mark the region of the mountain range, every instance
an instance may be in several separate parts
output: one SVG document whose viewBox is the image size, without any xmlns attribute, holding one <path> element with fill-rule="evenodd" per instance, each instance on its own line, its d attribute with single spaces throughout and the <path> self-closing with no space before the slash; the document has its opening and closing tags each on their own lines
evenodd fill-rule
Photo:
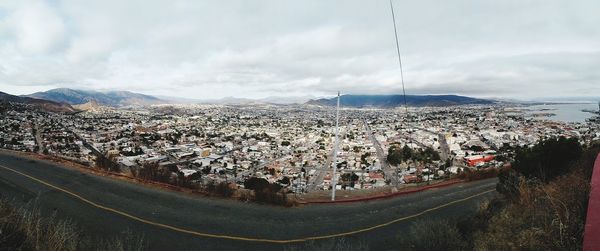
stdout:
<svg viewBox="0 0 600 251">
<path fill-rule="evenodd" d="M 0 102 L 9 102 L 27 104 L 33 105 L 41 109 L 52 112 L 60 112 L 71 113 L 79 111 L 68 104 L 64 103 L 56 102 L 48 100 L 34 98 L 28 97 L 24 97 L 8 94 L 0 91 Z"/>
<path fill-rule="evenodd" d="M 494 104 L 496 101 L 490 100 L 473 98 L 464 96 L 452 95 L 406 95 L 406 104 L 409 106 L 450 106 L 459 105 L 482 104 Z M 340 105 L 342 106 L 359 108 L 364 107 L 391 108 L 404 105 L 404 99 L 403 95 L 342 95 L 340 98 Z M 337 97 L 332 98 L 327 98 L 310 100 L 305 104 L 325 106 L 334 106 L 337 102 Z"/>
<path fill-rule="evenodd" d="M 2 93 L 0 100 L 40 105 L 48 110 L 68 112 L 80 110 L 94 110 L 102 106 L 117 107 L 159 104 L 211 104 L 234 105 L 269 104 L 301 104 L 325 106 L 334 106 L 337 98 L 324 98 L 316 99 L 310 96 L 298 97 L 271 97 L 259 99 L 253 99 L 229 97 L 220 99 L 208 100 L 188 99 L 162 96 L 158 97 L 126 91 L 104 91 L 82 90 L 63 88 L 59 88 L 22 96 L 18 96 Z M 410 106 L 446 106 L 476 104 L 494 104 L 498 101 L 486 99 L 481 99 L 455 95 L 406 95 L 406 103 Z M 359 108 L 363 107 L 392 108 L 404 105 L 404 97 L 400 95 L 343 95 L 340 100 L 342 106 Z"/>
<path fill-rule="evenodd" d="M 148 105 L 166 103 L 168 102 L 153 96 L 126 91 L 108 91 L 104 92 L 88 90 L 79 90 L 64 88 L 59 88 L 57 89 L 53 89 L 43 92 L 38 92 L 25 96 L 28 97 L 49 100 L 54 102 L 65 103 L 72 105 L 77 105 L 87 103 L 91 101 L 94 101 L 102 105 L 117 107 L 136 105 Z"/>
</svg>

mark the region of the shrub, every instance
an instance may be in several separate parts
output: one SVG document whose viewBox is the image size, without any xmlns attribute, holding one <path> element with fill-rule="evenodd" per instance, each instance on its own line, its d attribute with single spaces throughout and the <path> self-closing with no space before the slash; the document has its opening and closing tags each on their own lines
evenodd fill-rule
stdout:
<svg viewBox="0 0 600 251">
<path fill-rule="evenodd" d="M 507 206 L 490 218 L 487 229 L 475 234 L 474 241 L 475 250 L 508 250 L 513 249 L 528 250 L 581 250 L 589 190 L 589 177 L 585 171 L 591 167 L 582 168 L 574 166 L 568 174 L 557 177 L 548 183 L 527 181 L 523 178 L 520 179 L 517 196 L 513 198 Z"/>
<path fill-rule="evenodd" d="M 559 139 L 553 138 L 539 142 L 538 144 L 531 148 L 518 149 L 513 166 L 514 170 L 525 176 L 527 178 L 537 178 L 544 182 L 547 182 L 558 176 L 569 172 L 570 164 L 580 156 L 582 152 L 582 148 L 577 139 L 573 138 L 567 139 L 563 137 L 557 138 Z"/>
<path fill-rule="evenodd" d="M 43 218 L 37 208 L 32 209 L 16 208 L 11 207 L 7 201 L 2 200 L 0 203 L 0 233 L 0 248 L 11 250 L 18 250 L 22 249 L 27 250 L 76 250 L 79 238 L 79 234 L 72 222 L 63 220 L 59 220 L 53 215 L 47 218 Z"/>
<path fill-rule="evenodd" d="M 225 197 L 230 197 L 234 194 L 235 190 L 229 185 L 230 184 L 225 182 L 217 183 L 211 182 L 206 185 L 206 191 L 210 194 L 214 196 Z"/>
<path fill-rule="evenodd" d="M 0 198 L 0 250 L 114 250 L 118 251 L 133 250 L 146 250 L 147 246 L 144 238 L 136 235 L 129 231 L 109 240 L 102 239 L 94 240 L 82 236 L 75 223 L 68 220 L 60 220 L 54 215 L 47 217 L 42 216 L 39 209 L 34 206 L 30 209 L 23 207 L 15 207 L 5 200 Z"/>
<path fill-rule="evenodd" d="M 288 201 L 287 194 L 282 192 L 279 192 L 268 189 L 264 189 L 264 190 L 255 191 L 254 197 L 256 202 L 267 204 L 286 206 L 291 206 L 290 201 Z"/>
<path fill-rule="evenodd" d="M 400 250 L 414 250 L 421 251 L 419 250 L 440 251 L 465 250 L 468 246 L 467 242 L 465 241 L 458 228 L 456 223 L 445 220 L 435 221 L 426 220 L 414 222 L 409 231 L 409 235 L 401 236 L 399 238 L 400 240 L 398 248 Z"/>
<path fill-rule="evenodd" d="M 310 241 L 303 244 L 299 246 L 290 246 L 283 249 L 289 251 L 328 251 L 333 250 L 356 251 L 365 251 L 370 250 L 369 246 L 363 241 L 357 241 L 351 242 L 345 238 L 337 238 L 324 241 Z"/>
<path fill-rule="evenodd" d="M 499 170 L 500 169 L 493 168 L 489 168 L 476 170 L 472 170 L 468 168 L 465 168 L 463 172 L 459 173 L 457 176 L 458 178 L 463 179 L 469 181 L 479 180 L 488 178 L 492 178 L 498 176 Z"/>
</svg>

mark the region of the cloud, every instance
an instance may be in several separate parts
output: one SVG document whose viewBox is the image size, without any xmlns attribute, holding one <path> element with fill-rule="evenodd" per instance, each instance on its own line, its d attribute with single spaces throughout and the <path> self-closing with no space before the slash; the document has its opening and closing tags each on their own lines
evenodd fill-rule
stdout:
<svg viewBox="0 0 600 251">
<path fill-rule="evenodd" d="M 191 98 L 214 98 L 230 96 L 257 98 L 271 96 L 329 95 L 339 90 L 345 93 L 382 94 L 401 93 L 401 86 L 388 1 L 375 1 L 368 4 L 358 0 L 344 1 L 313 0 L 298 2 L 268 0 L 252 1 L 93 1 L 57 0 L 53 1 L 7 1 L 0 4 L 0 90 L 22 93 L 56 87 L 108 89 L 122 89 L 160 95 L 179 96 Z M 395 0 L 400 45 L 403 57 L 406 89 L 408 94 L 449 93 L 477 96 L 537 96 L 586 95 L 598 89 L 600 62 L 600 32 L 597 28 L 600 18 L 595 12 L 600 6 L 597 1 L 585 0 L 569 3 L 559 0 L 541 1 L 477 1 L 461 0 L 446 3 L 432 0 L 414 1 Z"/>
<path fill-rule="evenodd" d="M 47 4 L 41 1 L 24 1 L 26 4 L 18 6 L 9 15 L 5 21 L 7 26 L 11 29 L 16 41 L 17 48 L 21 51 L 27 54 L 45 53 L 53 50 L 60 46 L 65 39 L 66 32 L 64 23 L 60 16 Z"/>
</svg>

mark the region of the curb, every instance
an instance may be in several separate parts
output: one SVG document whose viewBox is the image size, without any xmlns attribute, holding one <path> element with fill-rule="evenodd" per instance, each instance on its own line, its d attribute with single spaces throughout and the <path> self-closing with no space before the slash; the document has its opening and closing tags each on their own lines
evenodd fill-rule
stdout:
<svg viewBox="0 0 600 251">
<path fill-rule="evenodd" d="M 425 191 L 431 189 L 445 187 L 461 183 L 467 182 L 463 180 L 455 180 L 450 182 L 420 187 L 415 189 L 404 191 L 400 191 L 389 194 L 380 195 L 376 196 L 361 198 L 348 199 L 344 199 L 333 201 L 327 200 L 305 201 L 299 201 L 298 203 L 303 205 L 312 204 L 326 204 L 345 203 L 360 202 L 364 202 L 374 200 L 385 199 L 402 195 L 410 194 Z"/>
</svg>

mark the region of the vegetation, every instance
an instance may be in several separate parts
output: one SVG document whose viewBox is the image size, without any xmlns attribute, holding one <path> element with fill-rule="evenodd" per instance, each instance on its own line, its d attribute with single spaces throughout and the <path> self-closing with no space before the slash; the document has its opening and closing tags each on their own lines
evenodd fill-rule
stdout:
<svg viewBox="0 0 600 251">
<path fill-rule="evenodd" d="M 514 171 L 520 173 L 528 179 L 538 179 L 544 182 L 550 181 L 558 176 L 569 172 L 572 167 L 570 162 L 577 160 L 582 153 L 582 148 L 576 138 L 567 139 L 562 137 L 557 139 L 551 139 L 543 141 L 531 148 L 518 149 L 513 165 Z"/>
<path fill-rule="evenodd" d="M 388 154 L 387 159 L 389 163 L 393 165 L 397 165 L 401 163 L 409 160 L 430 163 L 430 162 L 440 160 L 440 154 L 433 149 L 429 147 L 424 149 L 413 150 L 409 146 L 405 145 L 404 147 L 400 148 L 400 146 L 396 144 L 392 144 L 388 149 Z"/>
<path fill-rule="evenodd" d="M 404 250 L 412 250 L 419 251 L 423 250 L 438 251 L 466 250 L 468 244 L 462 236 L 460 231 L 456 224 L 447 220 L 435 221 L 428 220 L 430 221 L 418 221 L 413 223 L 409 231 L 409 235 L 404 234 L 399 236 L 400 241 L 399 246 Z"/>
<path fill-rule="evenodd" d="M 445 221 L 421 223 L 412 227 L 410 238 L 406 237 L 399 239 L 400 244 L 408 240 L 412 250 L 581 250 L 590 188 L 589 185 L 595 159 L 600 152 L 600 144 L 596 143 L 586 147 L 581 146 L 576 139 L 555 138 L 543 141 L 531 148 L 518 150 L 512 169 L 500 171 L 497 189 L 501 196 L 482 204 L 479 210 L 474 216 L 458 221 Z"/>
<path fill-rule="evenodd" d="M 503 171 L 496 168 L 488 168 L 484 169 L 472 170 L 468 168 L 465 168 L 465 170 L 458 174 L 457 177 L 464 180 L 471 181 L 497 177 L 500 172 L 502 172 Z"/>
<path fill-rule="evenodd" d="M 364 251 L 371 250 L 367 244 L 363 241 L 351 239 L 343 238 L 336 238 L 325 241 L 320 241 L 318 242 L 314 241 L 310 241 L 300 246 L 292 246 L 284 248 L 284 250 L 289 251 L 328 251 L 333 250 L 356 251 Z"/>
<path fill-rule="evenodd" d="M 271 184 L 267 180 L 260 178 L 253 177 L 248 179 L 244 183 L 244 187 L 253 191 L 254 195 L 252 198 L 257 202 L 267 204 L 287 206 L 292 206 L 292 201 L 288 200 L 287 195 L 280 185 L 276 183 Z"/>
<path fill-rule="evenodd" d="M 60 220 L 54 215 L 45 218 L 36 207 L 29 209 L 25 207 L 14 207 L 6 200 L 0 198 L 0 250 L 111 250 L 143 250 L 147 249 L 146 243 L 143 237 L 137 236 L 130 232 L 121 234 L 117 237 L 107 240 L 93 240 L 81 234 L 77 226 L 72 222 L 68 220 Z"/>
<path fill-rule="evenodd" d="M 115 163 L 114 159 L 103 156 L 98 156 L 96 162 L 96 168 L 107 171 L 118 172 L 116 173 L 120 172 L 120 168 L 119 168 L 118 164 Z M 47 154 L 47 149 L 45 149 L 44 154 Z"/>
</svg>

